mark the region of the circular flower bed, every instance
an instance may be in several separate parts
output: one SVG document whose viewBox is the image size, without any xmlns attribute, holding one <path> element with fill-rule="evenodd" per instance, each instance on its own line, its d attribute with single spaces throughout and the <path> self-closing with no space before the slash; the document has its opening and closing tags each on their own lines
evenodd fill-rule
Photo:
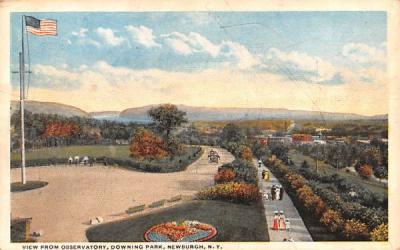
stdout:
<svg viewBox="0 0 400 250">
<path fill-rule="evenodd" d="M 148 229 L 144 234 L 144 240 L 151 242 L 195 242 L 206 241 L 216 236 L 217 232 L 216 228 L 208 224 L 203 223 L 196 221 L 189 221 L 187 220 L 179 224 L 175 222 L 168 222 L 156 225 Z"/>
</svg>

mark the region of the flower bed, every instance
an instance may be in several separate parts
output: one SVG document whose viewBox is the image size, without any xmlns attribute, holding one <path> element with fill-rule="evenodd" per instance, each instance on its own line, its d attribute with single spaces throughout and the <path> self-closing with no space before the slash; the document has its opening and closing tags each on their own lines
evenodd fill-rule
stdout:
<svg viewBox="0 0 400 250">
<path fill-rule="evenodd" d="M 156 225 L 148 229 L 144 234 L 144 240 L 151 242 L 197 242 L 206 241 L 211 239 L 217 235 L 217 229 L 209 224 L 201 223 L 197 221 L 187 221 L 187 220 L 179 224 L 175 222 L 169 222 Z"/>
</svg>

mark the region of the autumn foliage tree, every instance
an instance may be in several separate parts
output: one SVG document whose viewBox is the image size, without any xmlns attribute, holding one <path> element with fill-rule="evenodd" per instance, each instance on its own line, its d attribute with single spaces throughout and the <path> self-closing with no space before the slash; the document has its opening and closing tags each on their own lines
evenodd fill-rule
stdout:
<svg viewBox="0 0 400 250">
<path fill-rule="evenodd" d="M 157 136 L 155 134 L 148 130 L 143 129 L 139 129 L 136 133 L 132 140 L 130 147 L 131 157 L 139 158 L 158 159 L 167 156 L 168 154 L 164 140 Z"/>
<path fill-rule="evenodd" d="M 252 152 L 250 148 L 246 146 L 247 147 L 243 147 L 240 152 L 239 155 L 240 158 L 246 160 L 251 161 L 253 157 L 253 156 Z"/>
<path fill-rule="evenodd" d="M 44 133 L 43 131 L 42 137 L 47 140 L 53 140 L 56 147 L 58 144 L 59 140 L 64 140 L 68 141 L 68 139 L 79 134 L 80 130 L 80 129 L 75 123 L 71 122 L 50 122 L 45 125 Z"/>
<path fill-rule="evenodd" d="M 362 177 L 366 179 L 370 177 L 371 177 L 372 173 L 372 167 L 370 166 L 371 165 L 365 164 L 361 166 L 358 170 L 359 175 Z"/>
</svg>

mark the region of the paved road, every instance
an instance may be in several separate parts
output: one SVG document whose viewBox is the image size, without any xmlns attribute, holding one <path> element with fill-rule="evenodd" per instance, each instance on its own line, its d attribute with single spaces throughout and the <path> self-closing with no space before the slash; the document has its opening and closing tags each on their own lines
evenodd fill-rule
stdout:
<svg viewBox="0 0 400 250">
<path fill-rule="evenodd" d="M 281 242 L 285 239 L 291 239 L 295 242 L 313 241 L 311 236 L 298 212 L 290 198 L 285 192 L 282 200 L 267 201 L 263 198 L 263 202 L 265 210 L 265 214 L 268 226 L 268 231 L 271 242 Z M 290 219 L 291 227 L 291 231 L 281 230 L 272 230 L 273 222 L 274 211 L 280 211 L 284 211 L 285 216 Z M 258 169 L 258 175 L 260 183 L 260 189 L 262 193 L 270 193 L 272 185 L 277 185 L 281 183 L 277 179 L 270 171 L 270 178 L 267 182 L 263 180 L 261 174 L 262 170 L 266 168 L 263 164 L 262 167 Z M 258 166 L 257 160 L 254 160 L 254 164 Z"/>
<path fill-rule="evenodd" d="M 89 227 L 87 223 L 90 218 L 101 216 L 107 222 L 123 218 L 127 214 L 123 213 L 127 208 L 138 205 L 151 203 L 161 199 L 167 199 L 176 195 L 192 195 L 205 188 L 214 184 L 213 177 L 217 171 L 217 167 L 234 159 L 230 153 L 222 149 L 217 149 L 221 157 L 219 164 L 213 163 L 208 163 L 207 155 L 211 147 L 204 147 L 204 154 L 184 171 L 172 173 L 149 173 L 134 171 L 108 166 L 79 167 L 59 166 L 27 168 L 28 180 L 40 180 L 50 182 L 45 188 L 11 194 L 11 205 L 12 217 L 33 217 L 31 231 L 44 230 L 44 235 L 39 238 L 39 242 L 78 242 L 87 241 L 85 231 Z M 11 169 L 11 181 L 19 181 L 20 175 L 20 169 Z"/>
</svg>

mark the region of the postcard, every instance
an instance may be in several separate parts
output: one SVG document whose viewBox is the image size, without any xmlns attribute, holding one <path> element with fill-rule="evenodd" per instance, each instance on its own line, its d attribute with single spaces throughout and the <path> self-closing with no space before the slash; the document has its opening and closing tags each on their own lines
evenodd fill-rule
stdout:
<svg viewBox="0 0 400 250">
<path fill-rule="evenodd" d="M 396 208 L 400 203 L 396 195 L 398 172 L 398 114 L 399 97 L 397 57 L 399 44 L 396 29 L 399 25 L 398 1 L 327 1 L 298 3 L 293 1 L 253 2 L 225 1 L 166 2 L 50 1 L 2 1 L 2 51 L 1 103 L 2 203 L 8 205 L 1 208 L 1 249 L 311 249 L 399 249 Z"/>
</svg>

